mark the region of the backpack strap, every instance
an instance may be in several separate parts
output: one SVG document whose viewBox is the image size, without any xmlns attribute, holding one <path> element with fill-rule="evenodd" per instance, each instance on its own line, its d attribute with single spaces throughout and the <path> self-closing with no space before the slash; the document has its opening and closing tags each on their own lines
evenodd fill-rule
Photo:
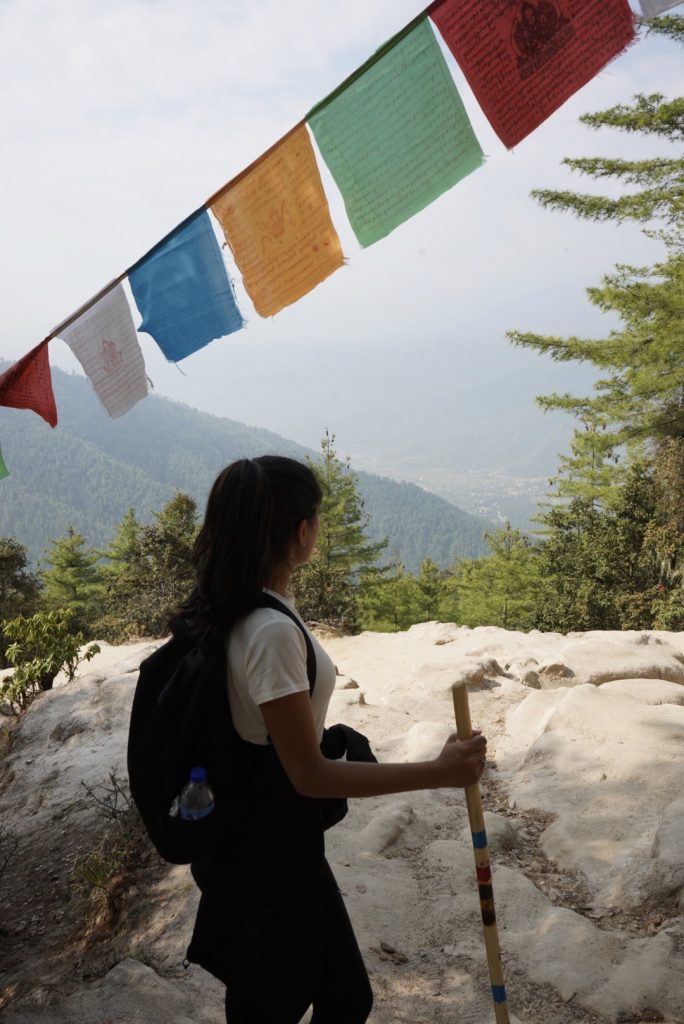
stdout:
<svg viewBox="0 0 684 1024">
<path fill-rule="evenodd" d="M 259 607 L 268 607 L 284 614 L 292 620 L 300 630 L 304 638 L 306 649 L 306 664 L 310 695 L 313 694 L 316 680 L 316 661 L 314 649 L 308 632 L 300 620 L 288 606 L 269 593 L 263 592 L 259 602 Z"/>
</svg>

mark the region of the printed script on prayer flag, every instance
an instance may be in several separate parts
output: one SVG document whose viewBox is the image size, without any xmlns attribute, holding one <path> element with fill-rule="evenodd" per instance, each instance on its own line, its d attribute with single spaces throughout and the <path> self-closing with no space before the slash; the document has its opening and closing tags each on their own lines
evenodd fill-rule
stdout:
<svg viewBox="0 0 684 1024">
<path fill-rule="evenodd" d="M 254 168 L 217 200 L 210 208 L 221 224 L 243 278 L 245 287 L 258 313 L 263 317 L 272 316 L 284 307 L 296 301 L 344 264 L 342 248 L 332 223 L 315 156 L 306 127 L 302 125 L 286 138 Z"/>
<path fill-rule="evenodd" d="M 9 476 L 9 471 L 5 463 L 3 458 L 1 448 L 0 450 L 0 480 L 8 476 Z"/>
<path fill-rule="evenodd" d="M 191 216 L 139 261 L 129 273 L 129 282 L 143 321 L 138 329 L 150 334 L 170 361 L 179 361 L 215 339 L 242 329 L 243 323 L 225 267 L 218 242 L 206 209 Z"/>
<path fill-rule="evenodd" d="M 309 122 L 321 152 L 343 196 L 350 222 L 361 245 L 365 247 L 384 237 L 482 164 L 483 155 L 427 18 L 367 68 L 355 81 L 310 116 Z"/>
<path fill-rule="evenodd" d="M 48 341 L 43 341 L 0 375 L 0 405 L 16 408 L 25 408 L 34 411 L 44 419 L 54 428 L 57 423 L 57 413 L 52 384 L 48 353 Z"/>
<path fill-rule="evenodd" d="M 627 46 L 634 39 L 634 19 L 626 0 L 514 0 L 505 3 L 446 0 L 431 15 L 462 70 L 497 135 L 509 149 L 521 141 Z"/>
<path fill-rule="evenodd" d="M 126 413 L 139 401 L 147 396 L 148 390 L 144 361 L 127 300 L 122 286 L 118 285 L 59 335 L 69 346 L 80 362 L 94 389 L 111 418 L 116 418 Z"/>
<path fill-rule="evenodd" d="M 664 12 L 680 4 L 683 0 L 640 0 L 640 5 L 643 15 L 648 18 L 655 17 Z"/>
</svg>

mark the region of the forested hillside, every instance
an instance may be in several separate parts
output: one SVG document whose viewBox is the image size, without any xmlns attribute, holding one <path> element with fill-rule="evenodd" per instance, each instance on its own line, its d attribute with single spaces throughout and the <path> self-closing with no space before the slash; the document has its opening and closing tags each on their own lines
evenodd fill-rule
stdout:
<svg viewBox="0 0 684 1024">
<path fill-rule="evenodd" d="M 235 458 L 274 451 L 300 458 L 317 454 L 268 431 L 205 414 L 181 404 L 152 395 L 120 420 L 109 420 L 85 378 L 54 370 L 53 381 L 60 420 L 55 431 L 29 411 L 0 408 L 0 446 L 11 475 L 0 482 L 0 536 L 11 536 L 25 544 L 33 561 L 39 559 L 51 538 L 62 536 L 69 525 L 84 535 L 92 546 L 104 547 L 129 507 L 135 508 L 139 521 L 146 522 L 178 489 L 191 495 L 202 509 L 211 481 L 220 467 Z M 446 567 L 456 556 L 475 557 L 487 550 L 481 534 L 491 525 L 416 487 L 359 472 L 359 488 L 370 516 L 369 536 L 374 539 L 389 537 L 388 552 L 399 557 L 410 571 L 416 571 L 425 556 Z"/>
</svg>

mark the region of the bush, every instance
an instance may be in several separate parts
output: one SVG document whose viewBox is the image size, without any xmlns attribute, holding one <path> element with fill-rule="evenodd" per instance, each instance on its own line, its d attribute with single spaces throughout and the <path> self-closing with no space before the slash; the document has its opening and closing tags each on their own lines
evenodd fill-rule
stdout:
<svg viewBox="0 0 684 1024">
<path fill-rule="evenodd" d="M 69 681 L 73 680 L 78 666 L 81 662 L 90 660 L 101 648 L 96 644 L 91 644 L 82 654 L 80 649 L 84 642 L 83 634 L 71 632 L 73 617 L 69 610 L 57 610 L 49 612 L 40 612 L 30 617 L 21 617 L 1 623 L 4 636 L 11 641 L 6 651 L 7 660 L 15 667 L 14 674 L 0 685 L 0 695 L 14 714 L 25 710 L 40 692 L 51 689 L 56 676 L 61 670 L 65 670 Z"/>
</svg>

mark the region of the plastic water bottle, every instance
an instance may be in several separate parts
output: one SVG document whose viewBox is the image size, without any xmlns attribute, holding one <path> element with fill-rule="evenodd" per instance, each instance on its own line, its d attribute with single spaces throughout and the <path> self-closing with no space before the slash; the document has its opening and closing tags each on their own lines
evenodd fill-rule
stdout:
<svg viewBox="0 0 684 1024">
<path fill-rule="evenodd" d="M 193 767 L 190 774 L 190 780 L 181 791 L 179 799 L 179 805 L 180 819 L 188 821 L 199 820 L 207 816 L 214 809 L 215 801 L 214 793 L 207 781 L 206 769 L 202 767 Z"/>
</svg>

